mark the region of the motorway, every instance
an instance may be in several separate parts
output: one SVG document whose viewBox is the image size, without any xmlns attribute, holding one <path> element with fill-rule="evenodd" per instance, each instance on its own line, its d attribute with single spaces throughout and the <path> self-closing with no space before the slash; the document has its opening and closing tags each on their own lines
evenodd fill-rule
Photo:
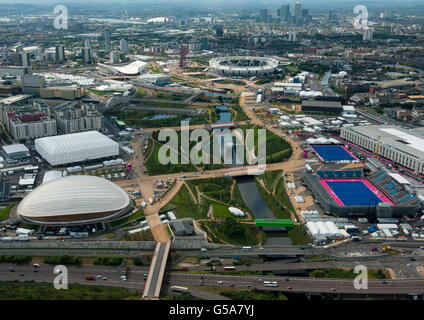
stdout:
<svg viewBox="0 0 424 320">
<path fill-rule="evenodd" d="M 235 275 L 193 274 L 181 272 L 170 272 L 165 274 L 165 291 L 172 285 L 189 286 L 198 286 L 201 278 L 205 287 L 240 288 L 252 288 L 275 291 L 305 293 L 335 293 L 358 294 L 424 294 L 424 279 L 380 280 L 369 280 L 368 290 L 358 290 L 353 287 L 353 281 L 348 279 L 317 279 L 294 277 L 261 276 L 253 275 Z M 68 266 L 68 282 L 84 284 L 121 287 L 136 290 L 140 292 L 144 284 L 144 275 L 147 271 L 147 267 L 134 267 L 129 270 L 127 282 L 119 280 L 121 273 L 118 267 L 100 266 Z M 33 280 L 43 282 L 52 282 L 57 275 L 53 274 L 53 266 L 43 264 L 37 273 L 33 273 L 33 267 L 29 265 L 18 265 L 15 272 L 8 271 L 9 264 L 0 264 L 0 281 L 27 280 Z M 88 281 L 83 279 L 85 275 L 98 275 L 107 276 L 107 280 Z M 278 287 L 264 287 L 263 281 L 274 281 L 278 282 Z M 221 280 L 223 284 L 216 284 Z M 23 272 L 25 276 L 19 276 Z"/>
</svg>

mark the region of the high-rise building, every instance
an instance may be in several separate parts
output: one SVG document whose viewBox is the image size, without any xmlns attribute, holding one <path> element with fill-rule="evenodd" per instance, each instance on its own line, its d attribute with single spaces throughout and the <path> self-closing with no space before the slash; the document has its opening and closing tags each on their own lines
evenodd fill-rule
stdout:
<svg viewBox="0 0 424 320">
<path fill-rule="evenodd" d="M 60 45 L 56 46 L 56 57 L 55 55 L 56 61 L 60 61 L 60 62 L 65 60 L 65 50 L 63 45 Z"/>
<path fill-rule="evenodd" d="M 19 65 L 25 67 L 29 67 L 30 65 L 30 55 L 29 53 L 21 52 L 19 54 Z"/>
<path fill-rule="evenodd" d="M 366 28 L 363 33 L 363 41 L 371 41 L 373 38 L 373 30 L 369 28 Z"/>
<path fill-rule="evenodd" d="M 286 23 L 288 22 L 288 18 L 290 14 L 290 5 L 286 4 L 288 5 L 282 5 L 281 8 L 280 19 L 282 23 Z"/>
<path fill-rule="evenodd" d="M 123 39 L 121 39 L 120 44 L 120 50 L 121 50 L 123 54 L 128 54 L 129 52 L 129 48 L 127 40 Z"/>
<path fill-rule="evenodd" d="M 268 22 L 268 9 L 261 9 L 260 12 L 259 18 L 259 22 Z"/>
<path fill-rule="evenodd" d="M 90 39 L 86 39 L 85 42 L 85 48 L 89 49 L 93 48 L 91 47 L 91 43 Z"/>
<path fill-rule="evenodd" d="M 82 51 L 82 59 L 84 64 L 86 64 L 90 63 L 91 59 L 91 49 L 89 48 L 83 48 Z"/>
<path fill-rule="evenodd" d="M 113 64 L 118 64 L 119 62 L 119 51 L 112 51 L 110 55 L 110 63 Z"/>
<path fill-rule="evenodd" d="M 301 4 L 300 2 L 296 2 L 295 7 L 294 15 L 295 19 L 295 24 L 300 24 L 301 22 L 301 12 L 302 14 Z"/>
<path fill-rule="evenodd" d="M 218 38 L 223 37 L 223 27 L 221 26 L 217 26 L 216 29 L 216 35 Z"/>
<path fill-rule="evenodd" d="M 327 20 L 332 21 L 333 19 L 333 14 L 332 10 L 330 10 L 329 15 L 329 19 Z"/>
<path fill-rule="evenodd" d="M 105 50 L 106 52 L 110 52 L 110 39 L 111 33 L 110 35 L 110 30 L 106 29 L 108 30 L 105 30 Z"/>
</svg>

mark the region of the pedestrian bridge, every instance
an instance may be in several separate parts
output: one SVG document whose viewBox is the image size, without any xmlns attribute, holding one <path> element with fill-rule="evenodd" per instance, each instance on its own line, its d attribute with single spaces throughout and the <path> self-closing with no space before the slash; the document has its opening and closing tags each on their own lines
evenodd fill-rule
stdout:
<svg viewBox="0 0 424 320">
<path fill-rule="evenodd" d="M 171 244 L 171 240 L 167 242 L 157 242 L 154 251 L 149 270 L 144 289 L 142 299 L 147 300 L 155 300 L 159 299 L 161 289 L 166 266 Z"/>
</svg>

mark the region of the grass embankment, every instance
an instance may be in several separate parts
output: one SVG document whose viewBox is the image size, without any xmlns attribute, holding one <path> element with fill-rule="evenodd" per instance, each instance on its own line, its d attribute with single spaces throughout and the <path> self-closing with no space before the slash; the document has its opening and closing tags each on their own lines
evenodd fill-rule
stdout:
<svg viewBox="0 0 424 320">
<path fill-rule="evenodd" d="M 110 226 L 113 228 L 121 227 L 135 220 L 141 219 L 141 218 L 145 216 L 143 208 L 139 208 L 136 213 L 130 214 L 130 215 L 120 219 L 110 222 Z"/>
<path fill-rule="evenodd" d="M 10 212 L 14 205 L 15 204 L 11 204 L 7 207 L 2 209 L 0 209 L 0 221 L 7 220 L 9 218 Z"/>
<path fill-rule="evenodd" d="M 258 290 L 254 289 L 252 290 L 229 290 L 221 291 L 220 294 L 233 300 L 288 300 L 286 296 L 277 292 L 278 293 L 270 292 L 262 292 Z"/>
<path fill-rule="evenodd" d="M 57 290 L 51 283 L 28 281 L 23 282 L 15 281 L 0 281 L 0 300 L 129 300 L 140 300 L 140 293 L 136 291 L 131 291 L 127 289 L 115 287 L 105 287 L 89 285 L 73 284 L 69 284 L 67 290 Z"/>
<path fill-rule="evenodd" d="M 248 129 L 255 130 L 248 135 L 254 134 L 255 155 L 260 156 L 262 155 L 258 155 L 258 145 L 265 144 L 266 148 L 266 163 L 269 164 L 274 163 L 281 162 L 289 158 L 292 153 L 292 149 L 290 144 L 280 137 L 268 130 L 249 124 L 250 125 L 243 125 L 240 127 L 244 132 L 244 137 L 249 133 Z M 258 136 L 259 129 L 266 130 L 266 134 L 263 136 Z"/>
<path fill-rule="evenodd" d="M 257 180 L 256 178 L 255 180 L 256 184 L 260 194 L 270 209 L 278 219 L 291 219 L 291 216 L 289 211 L 282 206 L 279 202 L 273 195 L 268 193 Z"/>
<path fill-rule="evenodd" d="M 327 269 L 315 270 L 309 273 L 310 277 L 319 278 L 334 278 L 353 279 L 359 275 L 355 274 L 353 269 L 328 268 Z M 368 279 L 372 280 L 381 279 L 387 279 L 386 275 L 384 271 L 380 269 L 376 270 L 368 270 Z"/>
<path fill-rule="evenodd" d="M 209 236 L 211 237 L 214 242 L 222 242 L 219 240 L 223 240 L 226 243 L 237 245 L 255 245 L 259 243 L 259 242 L 264 243 L 266 240 L 266 235 L 258 228 L 252 224 L 244 224 L 237 222 L 237 220 L 233 218 L 228 218 L 223 222 L 209 221 L 205 222 L 201 222 L 202 229 L 207 231 Z M 210 229 L 212 233 L 209 232 Z M 209 228 L 203 227 L 205 226 Z"/>
</svg>

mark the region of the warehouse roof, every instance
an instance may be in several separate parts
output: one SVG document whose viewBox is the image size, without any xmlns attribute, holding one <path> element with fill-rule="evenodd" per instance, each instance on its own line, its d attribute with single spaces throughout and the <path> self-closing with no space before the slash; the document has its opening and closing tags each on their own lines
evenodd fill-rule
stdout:
<svg viewBox="0 0 424 320">
<path fill-rule="evenodd" d="M 16 153 L 20 153 L 29 152 L 29 149 L 23 144 L 14 144 L 12 145 L 7 145 L 2 147 L 4 152 L 9 155 L 12 154 Z"/>
<path fill-rule="evenodd" d="M 424 142 L 423 131 L 418 129 L 409 130 L 399 127 L 391 125 L 370 125 L 366 126 L 362 126 L 346 127 L 342 129 L 355 132 L 375 141 L 378 141 L 379 137 L 382 146 L 387 146 L 398 150 L 412 157 L 424 159 Z"/>
</svg>

